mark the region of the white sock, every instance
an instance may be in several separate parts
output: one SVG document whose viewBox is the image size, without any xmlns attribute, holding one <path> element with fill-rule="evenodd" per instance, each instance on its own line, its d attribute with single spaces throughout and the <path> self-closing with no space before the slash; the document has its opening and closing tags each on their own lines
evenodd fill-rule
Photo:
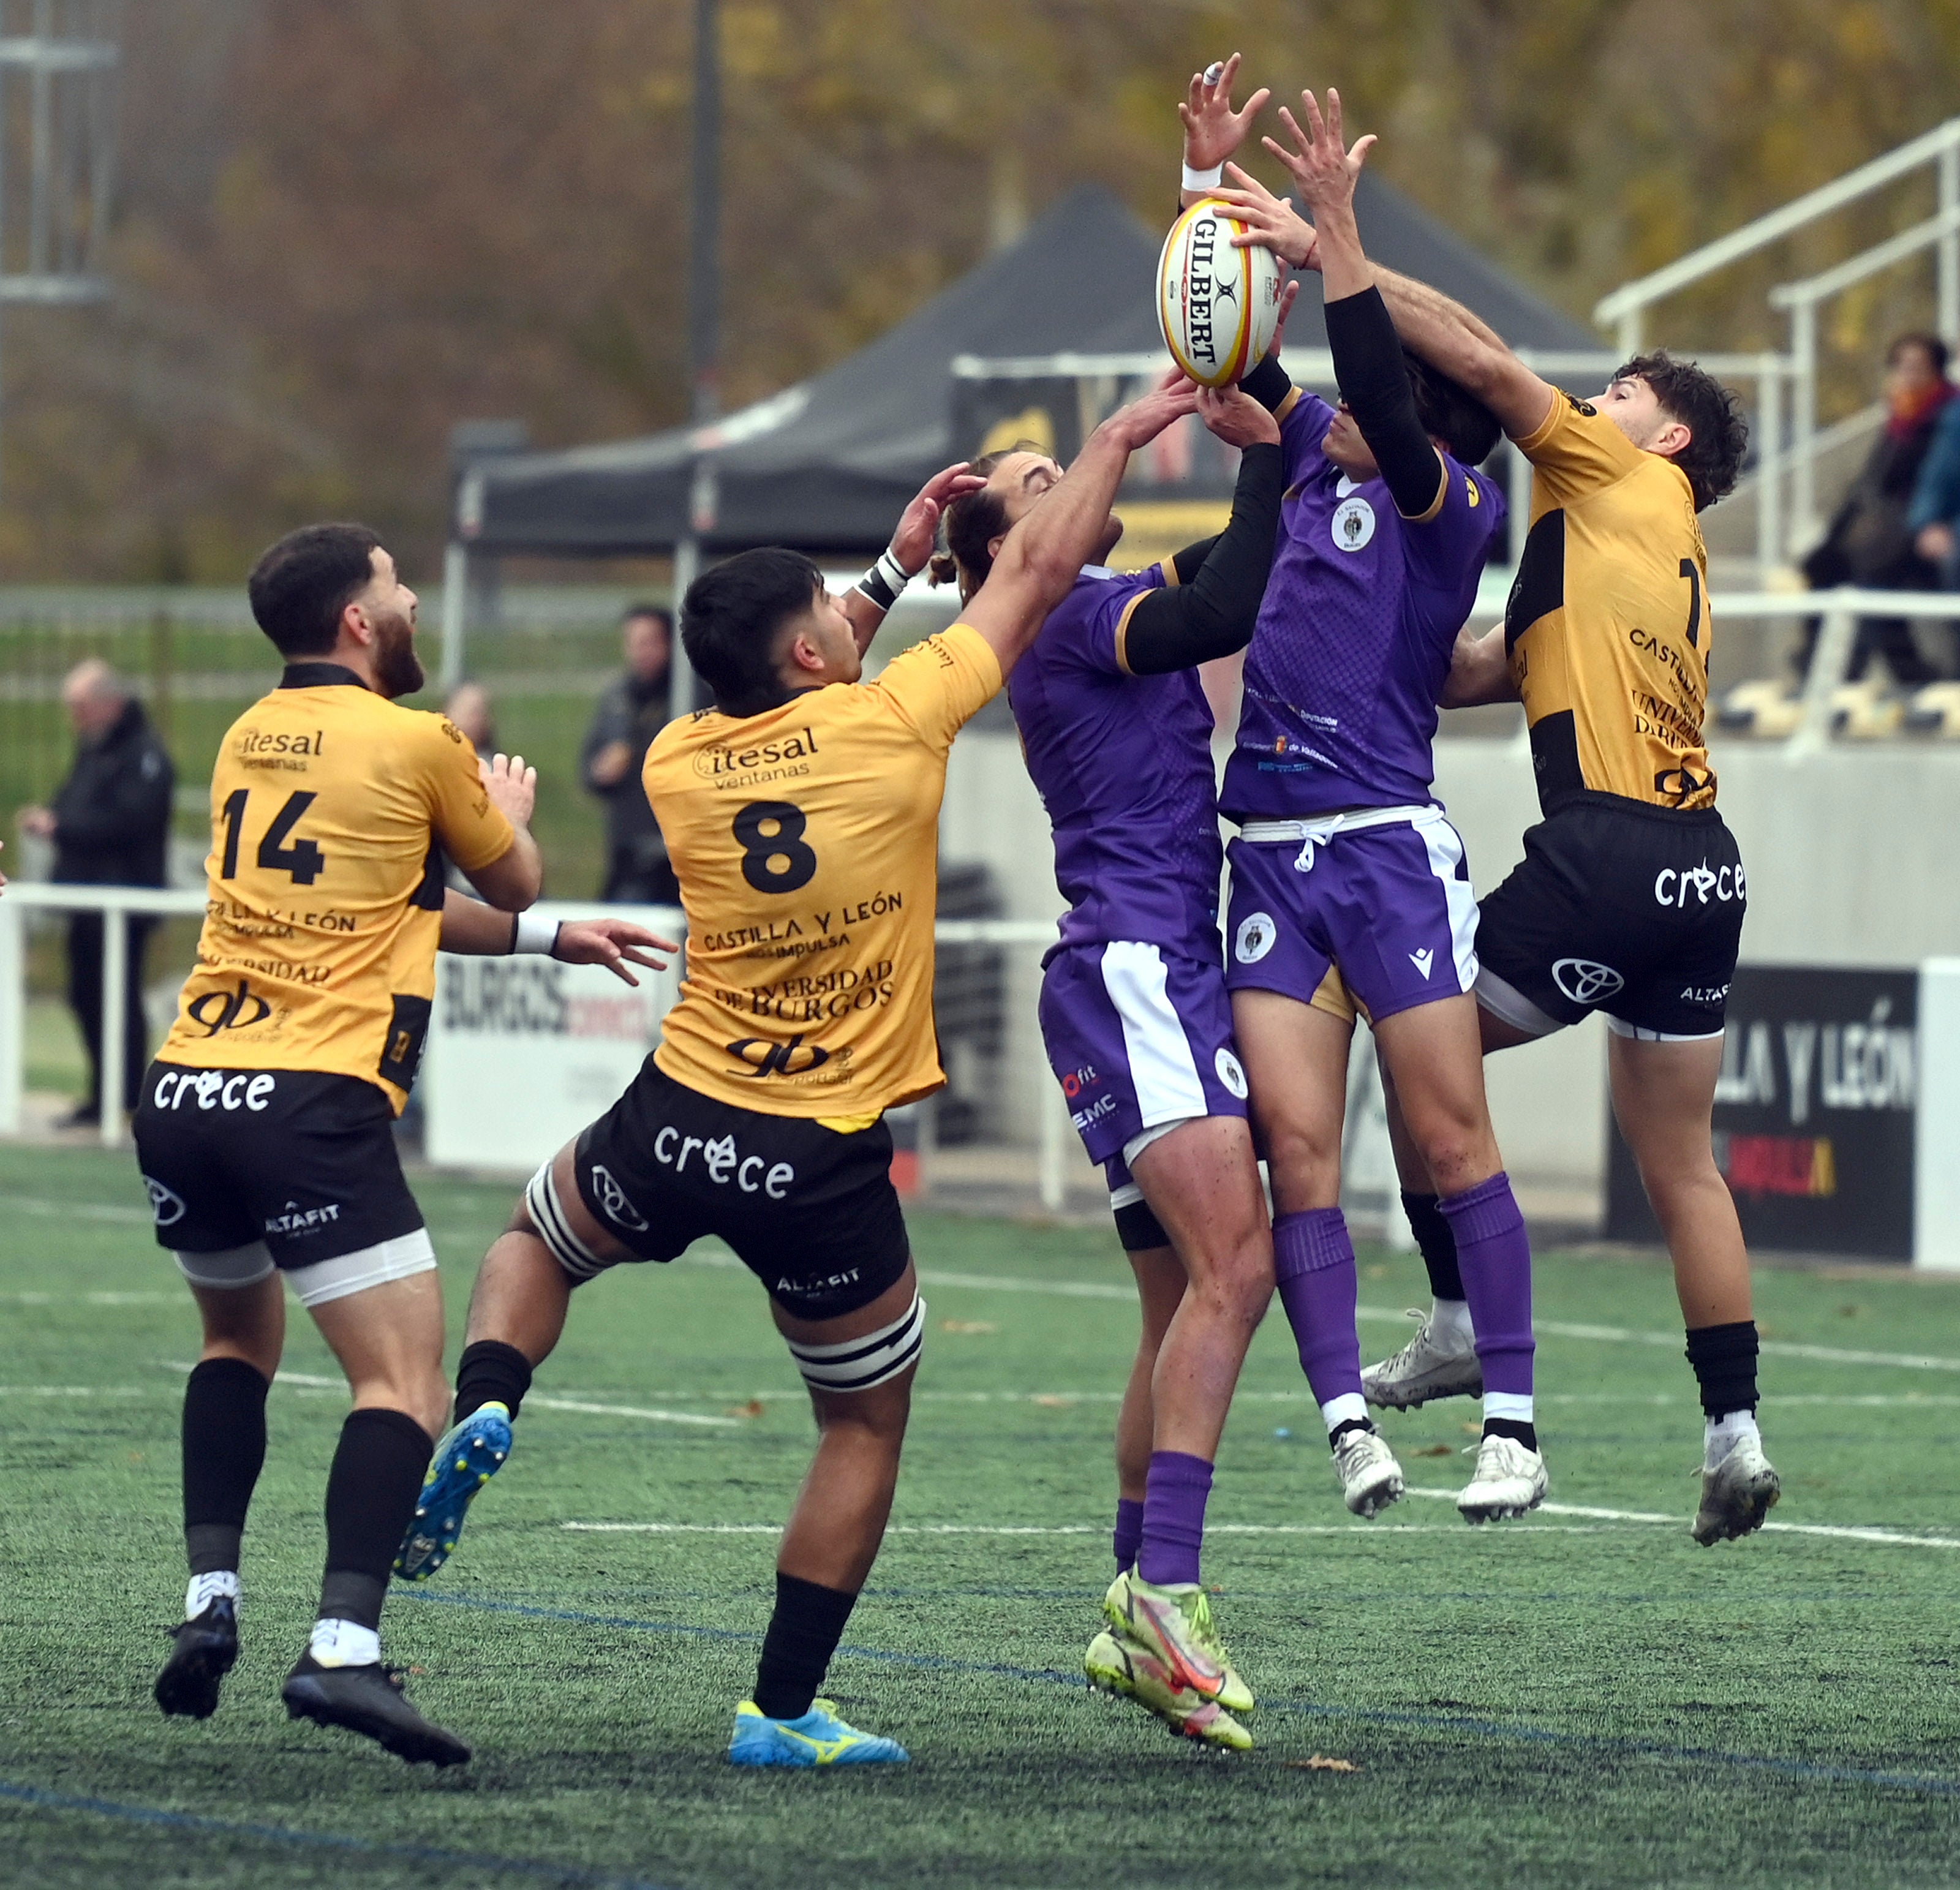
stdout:
<svg viewBox="0 0 1960 1890">
<path fill-rule="evenodd" d="M 1482 1416 L 1487 1420 L 1494 1418 L 1519 1423 L 1533 1423 L 1534 1420 L 1532 1395 L 1507 1394 L 1486 1392 L 1482 1400 Z"/>
<path fill-rule="evenodd" d="M 1432 1336 L 1459 1350 L 1473 1349 L 1475 1338 L 1467 1301 L 1433 1299 L 1429 1322 Z"/>
<path fill-rule="evenodd" d="M 379 1664 L 381 1654 L 378 1631 L 358 1623 L 342 1619 L 323 1618 L 315 1622 L 309 1649 L 313 1659 L 322 1666 L 342 1667 Z"/>
<path fill-rule="evenodd" d="M 1760 1434 L 1754 1411 L 1745 1409 L 1706 1420 L 1704 1437 L 1704 1470 L 1715 1469 L 1738 1442 L 1745 1437 L 1759 1440 Z"/>
<path fill-rule="evenodd" d="M 1329 1435 L 1341 1424 L 1356 1421 L 1367 1421 L 1367 1407 L 1364 1396 L 1358 1392 L 1340 1395 L 1322 1403 L 1319 1408 Z"/>
<path fill-rule="evenodd" d="M 216 1599 L 222 1597 L 237 1600 L 240 1592 L 239 1577 L 236 1571 L 218 1570 L 191 1577 L 187 1587 L 184 1610 L 185 1621 L 194 1620 Z"/>
</svg>

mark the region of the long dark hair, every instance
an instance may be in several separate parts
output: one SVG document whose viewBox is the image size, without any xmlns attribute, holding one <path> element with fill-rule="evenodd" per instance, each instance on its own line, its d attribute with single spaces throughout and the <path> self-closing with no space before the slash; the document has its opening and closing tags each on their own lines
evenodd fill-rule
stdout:
<svg viewBox="0 0 1960 1890">
<path fill-rule="evenodd" d="M 982 587 L 991 570 L 992 558 L 988 546 L 1010 528 L 1002 496 L 988 487 L 956 498 L 947 508 L 942 518 L 940 536 L 943 549 L 936 552 L 929 565 L 931 582 L 935 586 L 957 582 L 965 603 Z M 1039 443 L 1021 440 L 1007 449 L 982 456 L 970 463 L 969 471 L 986 479 L 1008 457 L 1020 453 L 1044 453 Z"/>
</svg>

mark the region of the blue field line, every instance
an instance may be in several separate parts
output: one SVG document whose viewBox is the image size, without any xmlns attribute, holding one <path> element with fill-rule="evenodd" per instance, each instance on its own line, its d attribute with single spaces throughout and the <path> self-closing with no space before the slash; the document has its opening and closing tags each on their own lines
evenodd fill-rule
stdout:
<svg viewBox="0 0 1960 1890">
<path fill-rule="evenodd" d="M 1657 1741 L 1568 1732 L 1476 1717 L 1262 1698 L 1261 1712 L 1469 1734 L 1484 1738 L 1661 1758 L 1675 1762 L 1717 1764 L 1806 1780 L 1850 1783 L 1944 1797 L 1960 1796 L 1960 1778 L 1869 1770 L 1710 1748 L 1675 1746 Z M 760 1633 L 547 1607 L 461 1594 L 399 1590 L 420 1600 L 531 1618 L 705 1639 L 759 1643 Z M 837 1653 L 909 1668 L 1080 1688 L 1087 1685 L 1082 1674 L 846 1644 Z"/>
<path fill-rule="evenodd" d="M 592 1887 L 592 1890 L 673 1890 L 647 1881 L 542 1861 L 363 1839 L 348 1835 L 230 1819 L 59 1792 L 0 1779 L 0 1805 L 7 1803 L 205 1835 L 219 1836 L 453 1868 L 524 1876 L 549 1882 Z"/>
</svg>

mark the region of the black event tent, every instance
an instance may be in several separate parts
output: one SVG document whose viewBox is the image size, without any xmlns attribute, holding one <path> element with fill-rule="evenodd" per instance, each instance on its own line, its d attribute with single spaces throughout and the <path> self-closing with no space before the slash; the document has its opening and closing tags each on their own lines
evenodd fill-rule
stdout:
<svg viewBox="0 0 1960 1890">
<path fill-rule="evenodd" d="M 687 533 L 696 453 L 712 451 L 718 485 L 714 521 L 702 540 L 711 552 L 786 542 L 821 554 L 873 550 L 886 543 L 896 515 L 926 477 L 972 445 L 951 440 L 951 362 L 963 354 L 994 358 L 1162 352 L 1154 313 L 1154 269 L 1162 238 L 1104 188 L 1085 185 L 1060 199 L 1013 244 L 995 254 L 889 331 L 836 366 L 702 431 L 685 428 L 619 443 L 481 461 L 459 487 L 455 535 L 473 552 L 603 556 L 660 553 Z M 1598 349 L 1597 337 L 1525 289 L 1379 178 L 1364 173 L 1357 195 L 1358 217 L 1371 255 L 1387 266 L 1433 283 L 1465 304 L 1515 345 L 1544 350 Z M 1309 284 L 1287 326 L 1287 352 L 1326 346 L 1320 299 Z"/>
</svg>

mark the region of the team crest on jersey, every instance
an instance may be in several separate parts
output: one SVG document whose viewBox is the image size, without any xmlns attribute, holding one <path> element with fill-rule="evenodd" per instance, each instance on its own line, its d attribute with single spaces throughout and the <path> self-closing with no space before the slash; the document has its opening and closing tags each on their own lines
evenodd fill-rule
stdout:
<svg viewBox="0 0 1960 1890">
<path fill-rule="evenodd" d="M 1237 929 L 1235 939 L 1235 956 L 1242 964 L 1256 963 L 1269 953 L 1278 939 L 1277 925 L 1271 915 L 1259 911 L 1248 915 Z"/>
<path fill-rule="evenodd" d="M 1336 548 L 1345 552 L 1357 552 L 1370 542 L 1376 530 L 1376 514 L 1367 499 L 1356 493 L 1342 500 L 1332 514 L 1332 535 Z"/>
<path fill-rule="evenodd" d="M 1227 1091 L 1236 1098 L 1242 1100 L 1248 1096 L 1249 1086 L 1242 1067 L 1236 1056 L 1229 1048 L 1220 1047 L 1216 1054 L 1214 1066 L 1218 1078 Z"/>
</svg>

